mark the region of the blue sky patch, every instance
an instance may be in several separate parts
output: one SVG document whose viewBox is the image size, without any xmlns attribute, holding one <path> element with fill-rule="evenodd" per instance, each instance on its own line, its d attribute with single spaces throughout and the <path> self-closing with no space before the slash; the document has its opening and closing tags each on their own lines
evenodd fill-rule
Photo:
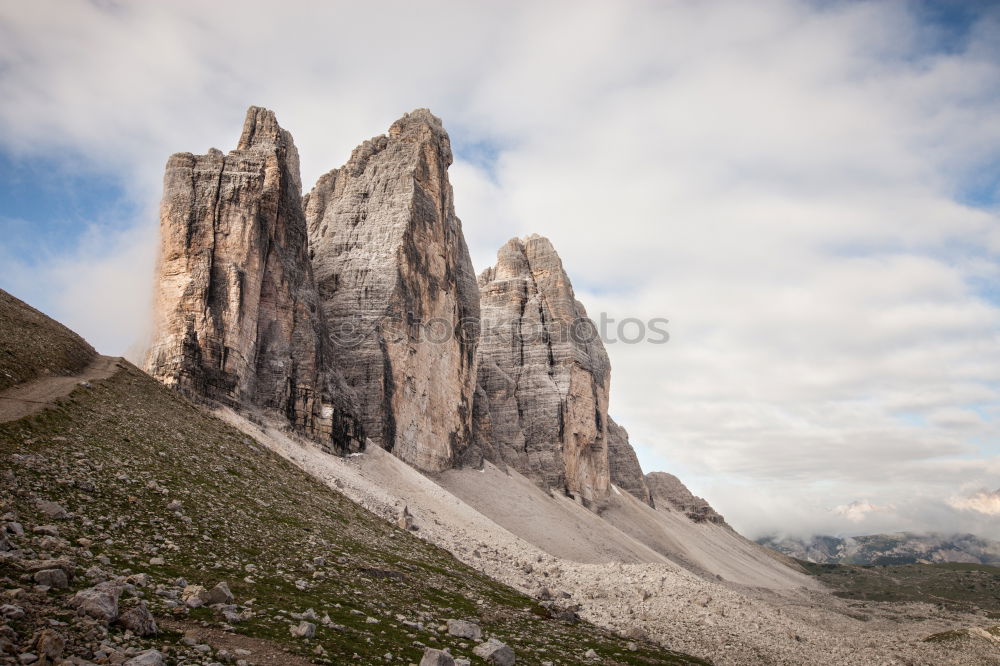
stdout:
<svg viewBox="0 0 1000 666">
<path fill-rule="evenodd" d="M 5 152 L 0 152 L 0 235 L 7 250 L 29 261 L 48 255 L 70 253 L 79 243 L 82 236 L 95 226 L 113 230 L 126 229 L 140 209 L 118 177 L 100 171 L 91 164 L 69 164 L 42 157 L 32 158 L 15 157 Z"/>
</svg>

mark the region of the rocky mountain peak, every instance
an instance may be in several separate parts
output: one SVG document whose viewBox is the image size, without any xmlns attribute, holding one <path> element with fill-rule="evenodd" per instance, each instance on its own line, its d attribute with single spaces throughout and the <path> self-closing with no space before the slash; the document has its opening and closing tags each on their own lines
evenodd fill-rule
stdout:
<svg viewBox="0 0 1000 666">
<path fill-rule="evenodd" d="M 237 407 L 253 406 L 280 411 L 295 426 L 333 450 L 357 449 L 364 441 L 348 389 L 329 362 L 325 324 L 319 314 L 319 298 L 309 261 L 305 219 L 302 213 L 298 156 L 291 135 L 280 127 L 272 111 L 253 106 L 248 110 L 238 148 L 225 155 L 215 149 L 200 157 L 184 152 L 168 158 L 161 209 L 161 242 L 157 281 L 155 336 L 144 365 L 149 373 L 193 396 Z"/>
<path fill-rule="evenodd" d="M 425 109 L 418 109 L 394 123 L 387 134 L 362 143 L 344 166 L 322 176 L 304 201 L 313 263 L 324 316 L 330 327 L 335 360 L 358 395 L 361 414 L 371 439 L 422 470 L 438 471 L 451 467 L 472 442 L 472 404 L 475 387 L 479 294 L 461 224 L 454 211 L 453 196 L 447 170 L 452 161 L 450 141 L 438 118 Z"/>
<path fill-rule="evenodd" d="M 240 138 L 238 142 L 237 151 L 251 151 L 265 153 L 274 153 L 283 169 L 288 197 L 294 199 L 301 196 L 302 190 L 298 152 L 291 134 L 280 126 L 273 111 L 252 105 L 247 112 Z"/>
<path fill-rule="evenodd" d="M 609 484 L 607 436 L 608 424 L 607 407 L 610 384 L 610 363 L 596 329 L 576 297 L 558 255 L 548 239 L 535 235 L 522 239 L 511 239 L 498 251 L 497 263 L 480 274 L 482 331 L 478 380 L 488 401 L 493 444 L 502 461 L 542 485 L 579 497 L 585 502 L 600 502 L 608 498 Z"/>
<path fill-rule="evenodd" d="M 241 136 L 238 142 L 237 150 L 249 150 L 253 148 L 260 148 L 266 150 L 270 150 L 290 145 L 294 146 L 291 136 L 288 132 L 281 128 L 273 111 L 260 107 L 252 106 L 248 108 Z"/>
<path fill-rule="evenodd" d="M 441 158 L 446 166 L 450 166 L 453 161 L 449 136 L 443 127 L 442 120 L 425 108 L 419 108 L 404 115 L 390 126 L 388 133 L 390 139 L 409 143 L 424 144 L 433 144 L 440 152 Z"/>
</svg>

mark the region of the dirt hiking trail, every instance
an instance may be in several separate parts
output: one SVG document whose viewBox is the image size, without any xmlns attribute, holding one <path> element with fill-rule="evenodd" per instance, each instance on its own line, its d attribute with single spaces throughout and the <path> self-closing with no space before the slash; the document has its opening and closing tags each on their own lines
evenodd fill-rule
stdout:
<svg viewBox="0 0 1000 666">
<path fill-rule="evenodd" d="M 65 376 L 47 376 L 28 381 L 0 392 L 0 423 L 18 420 L 34 414 L 54 405 L 55 401 L 67 396 L 82 382 L 96 381 L 110 377 L 119 369 L 124 361 L 121 357 L 98 356 L 80 374 Z"/>
</svg>

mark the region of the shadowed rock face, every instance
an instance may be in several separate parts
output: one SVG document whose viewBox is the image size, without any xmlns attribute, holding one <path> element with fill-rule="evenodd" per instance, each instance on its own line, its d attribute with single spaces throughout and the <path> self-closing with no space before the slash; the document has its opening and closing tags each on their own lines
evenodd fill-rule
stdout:
<svg viewBox="0 0 1000 666">
<path fill-rule="evenodd" d="M 294 426 L 335 451 L 357 449 L 364 440 L 346 385 L 333 370 L 325 346 L 326 331 L 318 306 L 318 297 L 309 262 L 305 220 L 302 212 L 298 154 L 290 134 L 279 126 L 273 112 L 253 106 L 248 111 L 237 149 L 226 154 L 212 148 L 207 155 L 175 154 L 167 161 L 161 210 L 161 242 L 157 284 L 155 336 L 145 362 L 146 370 L 156 378 L 189 394 L 235 406 L 251 404 L 282 411 Z"/>
<path fill-rule="evenodd" d="M 609 417 L 608 422 L 608 454 L 610 481 L 619 488 L 628 492 L 644 503 L 654 507 L 652 498 L 636 454 L 629 442 L 628 434 L 626 430 Z"/>
<path fill-rule="evenodd" d="M 304 202 L 314 269 L 336 363 L 357 395 L 366 433 L 372 440 L 421 470 L 440 471 L 464 460 L 473 442 L 472 417 L 476 372 L 476 347 L 479 312 L 479 293 L 460 222 L 455 215 L 447 168 L 453 162 L 449 139 L 438 118 L 421 108 L 394 122 L 387 135 L 376 137 L 356 148 L 347 164 L 322 176 Z"/>
<path fill-rule="evenodd" d="M 497 264 L 480 274 L 482 328 L 478 377 L 488 403 L 493 445 L 500 459 L 543 486 L 563 490 L 586 501 L 599 502 L 607 498 L 609 489 L 607 404 L 610 381 L 610 364 L 602 343 L 582 305 L 575 300 L 572 286 L 551 243 L 541 236 L 531 236 L 524 240 L 512 239 L 498 253 Z"/>
<path fill-rule="evenodd" d="M 728 526 L 723 517 L 714 510 L 703 498 L 694 496 L 680 480 L 672 474 L 661 472 L 651 472 L 645 476 L 646 483 L 657 507 L 672 508 L 685 513 L 693 522 L 709 522 Z"/>
</svg>

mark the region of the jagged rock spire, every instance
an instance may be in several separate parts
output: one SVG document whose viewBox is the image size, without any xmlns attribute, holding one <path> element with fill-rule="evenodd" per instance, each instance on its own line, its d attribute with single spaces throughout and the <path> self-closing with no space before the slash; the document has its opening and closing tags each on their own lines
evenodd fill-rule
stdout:
<svg viewBox="0 0 1000 666">
<path fill-rule="evenodd" d="M 480 273 L 482 330 L 478 379 L 488 401 L 493 444 L 502 461 L 544 486 L 565 491 L 588 502 L 600 502 L 607 498 L 609 489 L 607 404 L 610 385 L 610 365 L 603 345 L 582 304 L 576 301 L 572 286 L 550 241 L 534 234 L 525 239 L 511 239 L 498 253 L 497 264 Z"/>
<path fill-rule="evenodd" d="M 206 155 L 174 154 L 167 162 L 161 211 L 161 240 L 155 308 L 156 316 L 155 336 L 144 365 L 153 376 L 192 395 L 235 406 L 251 405 L 280 411 L 297 427 L 333 450 L 359 449 L 364 439 L 347 389 L 330 364 L 326 348 L 326 330 L 318 308 L 318 296 L 309 261 L 305 220 L 302 212 L 298 154 L 290 134 L 280 127 L 273 112 L 259 107 L 249 107 L 238 148 L 225 155 L 213 148 Z"/>
<path fill-rule="evenodd" d="M 358 397 L 358 403 L 368 437 L 404 460 L 424 470 L 439 471 L 453 466 L 472 444 L 472 411 L 475 386 L 479 294 L 460 220 L 456 218 L 447 170 L 452 161 L 450 141 L 438 118 L 421 108 L 396 120 L 387 133 L 358 145 L 345 165 L 322 176 L 304 202 L 313 262 L 323 312 L 330 329 L 334 359 Z"/>
</svg>

